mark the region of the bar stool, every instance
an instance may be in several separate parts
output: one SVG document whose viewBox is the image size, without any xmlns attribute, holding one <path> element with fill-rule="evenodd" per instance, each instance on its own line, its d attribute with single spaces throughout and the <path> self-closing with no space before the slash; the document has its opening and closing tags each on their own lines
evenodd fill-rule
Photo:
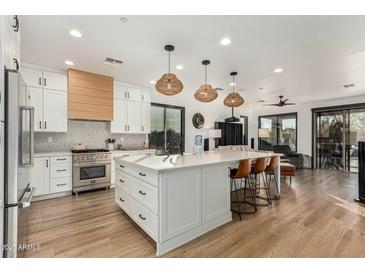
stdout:
<svg viewBox="0 0 365 274">
<path fill-rule="evenodd" d="M 254 185 L 250 179 L 251 165 L 251 159 L 240 160 L 238 169 L 230 169 L 230 179 L 231 193 L 236 193 L 236 201 L 231 201 L 238 204 L 238 210 L 231 209 L 231 211 L 237 213 L 241 221 L 241 214 L 252 214 L 257 211 L 256 202 L 256 197 L 254 191 L 255 188 Z M 253 207 L 254 211 L 241 211 L 241 204 L 248 204 Z M 243 199 L 240 201 L 238 192 L 242 189 L 242 183 L 244 180 L 243 195 Z M 251 201 L 246 201 L 246 190 L 250 190 L 250 195 Z M 237 185 L 236 180 L 240 180 L 240 186 L 238 189 Z M 234 190 L 232 189 L 234 185 Z"/>
<path fill-rule="evenodd" d="M 277 192 L 278 193 L 279 193 L 278 184 L 274 173 L 275 169 L 279 166 L 280 162 L 280 157 L 278 156 L 273 156 L 272 158 L 271 156 L 270 162 L 266 169 L 266 175 L 270 176 L 269 177 L 269 187 L 270 185 L 271 179 L 273 176 L 275 184 L 275 185 Z"/>
<path fill-rule="evenodd" d="M 265 173 L 267 165 L 267 157 L 262 157 L 256 159 L 255 165 L 251 172 L 252 176 L 253 174 L 255 178 L 255 190 L 256 198 L 261 199 L 267 201 L 267 204 L 258 204 L 256 203 L 257 206 L 267 206 L 271 207 L 272 204 L 270 190 L 270 184 L 267 182 Z M 264 189 L 266 197 L 260 196 L 260 191 Z M 261 187 L 260 174 L 263 182 L 263 187 Z"/>
</svg>

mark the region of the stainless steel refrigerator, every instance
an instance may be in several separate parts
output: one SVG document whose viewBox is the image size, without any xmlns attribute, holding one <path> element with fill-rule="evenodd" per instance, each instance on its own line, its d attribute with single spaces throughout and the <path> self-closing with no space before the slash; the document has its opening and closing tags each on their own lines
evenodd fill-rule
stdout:
<svg viewBox="0 0 365 274">
<path fill-rule="evenodd" d="M 31 202 L 35 189 L 30 186 L 30 168 L 33 164 L 34 130 L 33 132 L 34 109 L 31 107 L 20 105 L 20 87 L 25 85 L 17 70 L 7 70 L 5 67 L 3 76 L 4 84 L 3 105 L 4 116 L 0 123 L 0 151 L 1 165 L 0 169 L 1 205 L 0 219 L 3 232 L 2 243 L 2 257 L 17 257 L 19 248 L 19 244 L 25 244 L 22 239 L 26 225 L 23 221 Z"/>
</svg>

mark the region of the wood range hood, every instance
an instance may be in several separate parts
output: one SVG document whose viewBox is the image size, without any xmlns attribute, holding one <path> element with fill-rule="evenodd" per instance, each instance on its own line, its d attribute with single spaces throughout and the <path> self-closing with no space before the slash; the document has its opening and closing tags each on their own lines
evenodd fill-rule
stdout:
<svg viewBox="0 0 365 274">
<path fill-rule="evenodd" d="M 101 121 L 113 121 L 113 78 L 111 77 L 101 75 L 72 69 L 68 69 L 68 118 L 71 119 L 90 120 Z"/>
</svg>

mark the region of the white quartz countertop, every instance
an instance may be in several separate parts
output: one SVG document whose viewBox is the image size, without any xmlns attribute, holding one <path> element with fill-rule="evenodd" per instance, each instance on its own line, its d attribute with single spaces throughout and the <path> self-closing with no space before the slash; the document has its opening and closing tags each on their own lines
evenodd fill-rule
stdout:
<svg viewBox="0 0 365 274">
<path fill-rule="evenodd" d="M 72 152 L 70 151 L 61 151 L 59 152 L 40 152 L 40 153 L 38 152 L 34 153 L 34 157 L 51 157 L 56 156 L 54 157 L 61 156 L 72 156 Z"/>
<path fill-rule="evenodd" d="M 116 158 L 116 160 L 133 166 L 145 168 L 150 169 L 156 171 L 160 171 L 176 169 L 182 168 L 193 167 L 208 165 L 213 164 L 234 162 L 245 159 L 256 159 L 262 157 L 282 156 L 282 154 L 275 153 L 269 152 L 256 152 L 252 151 L 248 152 L 244 151 L 209 151 L 204 153 L 201 155 L 170 155 L 166 161 L 167 156 L 143 155 L 132 155 L 124 157 Z"/>
<path fill-rule="evenodd" d="M 123 155 L 121 154 L 136 153 L 155 153 L 156 149 L 143 149 L 139 150 L 113 150 L 110 152 L 114 155 L 120 154 Z"/>
</svg>

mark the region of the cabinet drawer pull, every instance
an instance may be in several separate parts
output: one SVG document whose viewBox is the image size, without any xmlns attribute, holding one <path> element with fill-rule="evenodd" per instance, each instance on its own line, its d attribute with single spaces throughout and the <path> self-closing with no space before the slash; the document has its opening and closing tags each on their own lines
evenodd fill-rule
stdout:
<svg viewBox="0 0 365 274">
<path fill-rule="evenodd" d="M 65 169 L 60 169 L 55 171 L 59 172 L 65 172 L 67 170 Z"/>
<path fill-rule="evenodd" d="M 44 86 L 48 85 L 47 84 L 46 78 L 44 78 Z"/>
<path fill-rule="evenodd" d="M 42 84 L 41 77 L 38 78 L 39 86 L 43 85 Z"/>
<path fill-rule="evenodd" d="M 40 130 L 42 127 L 42 123 L 43 122 L 39 121 L 39 126 Z"/>
<path fill-rule="evenodd" d="M 55 160 L 60 161 L 65 161 L 67 159 L 65 158 L 58 158 Z"/>
<path fill-rule="evenodd" d="M 139 190 L 139 194 L 144 195 L 146 195 L 146 192 L 144 192 L 141 190 Z"/>
<path fill-rule="evenodd" d="M 120 179 L 118 180 L 122 183 L 126 182 L 124 180 Z"/>
<path fill-rule="evenodd" d="M 120 165 L 121 168 L 125 168 L 125 166 L 124 165 Z"/>
<path fill-rule="evenodd" d="M 146 216 L 145 218 L 142 214 L 139 214 L 139 218 L 143 220 L 146 220 Z"/>
<path fill-rule="evenodd" d="M 57 187 L 61 186 L 65 186 L 67 184 L 65 183 L 61 184 L 56 184 Z"/>
<path fill-rule="evenodd" d="M 119 200 L 122 202 L 126 201 L 120 197 Z"/>
<path fill-rule="evenodd" d="M 144 173 L 139 172 L 139 175 L 142 176 L 146 176 L 146 174 Z"/>
</svg>

